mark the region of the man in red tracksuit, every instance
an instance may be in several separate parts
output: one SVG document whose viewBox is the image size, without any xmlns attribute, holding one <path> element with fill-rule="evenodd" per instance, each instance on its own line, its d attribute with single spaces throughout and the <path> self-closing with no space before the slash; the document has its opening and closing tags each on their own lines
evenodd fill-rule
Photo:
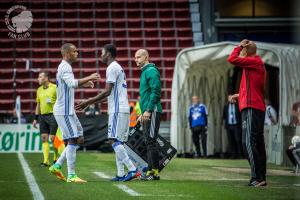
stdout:
<svg viewBox="0 0 300 200">
<path fill-rule="evenodd" d="M 264 94 L 266 74 L 265 66 L 260 56 L 256 55 L 256 44 L 252 41 L 246 40 L 242 40 L 239 45 L 240 46 L 235 47 L 228 59 L 229 62 L 234 65 L 243 69 L 240 85 L 239 94 L 231 95 L 231 101 L 234 102 L 239 101 L 239 109 L 241 110 L 243 135 L 242 139 L 243 147 L 248 159 L 251 169 L 251 179 L 248 185 L 257 187 L 260 186 L 266 186 L 266 153 L 264 139 L 264 121 L 265 111 Z"/>
</svg>

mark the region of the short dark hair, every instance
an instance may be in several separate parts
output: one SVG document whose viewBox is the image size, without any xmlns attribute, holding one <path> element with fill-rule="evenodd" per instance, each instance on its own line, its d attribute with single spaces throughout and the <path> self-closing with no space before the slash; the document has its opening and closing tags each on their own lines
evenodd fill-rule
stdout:
<svg viewBox="0 0 300 200">
<path fill-rule="evenodd" d="M 117 52 L 116 47 L 112 44 L 107 44 L 104 46 L 105 52 L 109 52 L 113 58 L 116 58 L 117 54 Z"/>
<path fill-rule="evenodd" d="M 75 45 L 71 43 L 66 43 L 62 45 L 61 48 L 61 53 L 63 57 L 65 52 L 66 54 L 66 52 L 70 51 L 71 46 L 74 46 L 75 48 Z"/>
<path fill-rule="evenodd" d="M 40 71 L 39 74 L 44 74 L 44 76 L 48 78 L 50 81 L 50 77 L 49 72 L 45 71 Z"/>
</svg>

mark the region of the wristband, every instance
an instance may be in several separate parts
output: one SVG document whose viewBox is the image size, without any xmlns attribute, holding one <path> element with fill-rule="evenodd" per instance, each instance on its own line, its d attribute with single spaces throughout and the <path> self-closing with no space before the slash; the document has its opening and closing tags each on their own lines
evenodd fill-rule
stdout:
<svg viewBox="0 0 300 200">
<path fill-rule="evenodd" d="M 39 119 L 39 115 L 35 115 L 35 120 L 38 120 Z"/>
</svg>

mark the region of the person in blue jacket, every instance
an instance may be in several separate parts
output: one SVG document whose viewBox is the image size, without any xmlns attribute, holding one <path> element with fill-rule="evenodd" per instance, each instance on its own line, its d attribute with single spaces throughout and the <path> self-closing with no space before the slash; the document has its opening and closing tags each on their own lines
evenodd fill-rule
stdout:
<svg viewBox="0 0 300 200">
<path fill-rule="evenodd" d="M 207 118 L 208 116 L 208 112 L 206 107 L 204 104 L 200 103 L 199 98 L 198 96 L 193 96 L 192 99 L 192 104 L 189 109 L 189 114 L 188 119 L 189 117 L 189 123 L 192 133 L 192 137 L 196 152 L 196 158 L 200 158 L 201 156 L 199 137 L 200 136 L 201 137 L 201 141 L 203 152 L 203 156 L 207 158 L 207 126 L 208 122 Z"/>
</svg>

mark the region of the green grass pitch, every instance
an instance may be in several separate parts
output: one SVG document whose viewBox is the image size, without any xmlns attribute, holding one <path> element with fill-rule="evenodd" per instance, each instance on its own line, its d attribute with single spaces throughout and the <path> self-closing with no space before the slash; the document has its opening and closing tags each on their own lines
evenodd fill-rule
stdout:
<svg viewBox="0 0 300 200">
<path fill-rule="evenodd" d="M 278 199 L 287 200 L 300 199 L 300 177 L 293 174 L 285 168 L 273 165 L 268 165 L 268 186 L 263 188 L 255 188 L 246 186 L 249 178 L 249 168 L 246 160 L 230 160 L 208 159 L 200 159 L 196 160 L 175 158 L 170 163 L 162 172 L 160 181 L 145 182 L 137 180 L 124 183 L 119 183 L 111 182 L 107 179 L 96 176 L 93 172 L 101 172 L 109 176 L 114 176 L 116 172 L 114 154 L 92 153 L 79 152 L 77 158 L 77 165 L 76 169 L 78 176 L 89 181 L 85 184 L 80 184 L 68 183 L 60 181 L 54 176 L 48 172 L 47 168 L 38 167 L 43 154 L 32 153 L 23 154 L 45 199 L 51 199 L 55 200 L 66 199 L 92 199 L 115 200 L 140 199 L 145 200 L 162 199 L 171 200 L 182 199 L 213 200 L 220 199 L 237 200 L 254 199 L 273 200 Z M 33 196 L 27 182 L 17 154 L 0 154 L 1 165 L 0 166 L 0 199 L 32 199 Z M 120 185 L 134 192 L 135 196 L 120 189 Z M 66 162 L 63 169 L 66 175 Z"/>
</svg>

